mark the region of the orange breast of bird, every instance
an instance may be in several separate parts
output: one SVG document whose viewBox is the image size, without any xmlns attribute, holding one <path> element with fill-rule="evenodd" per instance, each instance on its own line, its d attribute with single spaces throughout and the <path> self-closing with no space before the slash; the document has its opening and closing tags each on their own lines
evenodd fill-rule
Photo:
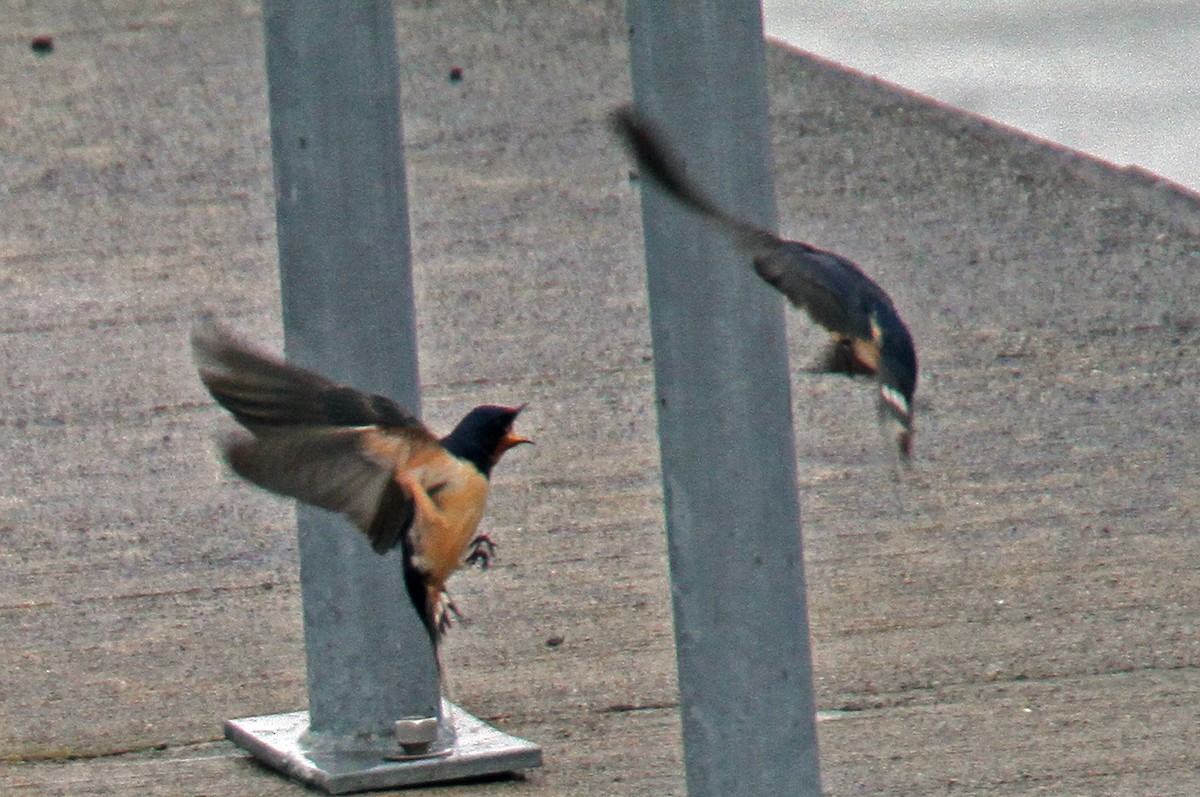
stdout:
<svg viewBox="0 0 1200 797">
<path fill-rule="evenodd" d="M 409 532 L 414 564 L 434 589 L 441 589 L 454 571 L 460 567 L 476 534 L 486 503 L 489 487 L 488 479 L 470 463 L 451 455 L 429 434 L 410 429 L 389 429 L 385 432 L 365 435 L 363 441 L 364 452 L 376 461 L 392 469 L 395 481 L 410 495 L 419 490 L 423 493 L 413 496 L 416 512 Z"/>
<path fill-rule="evenodd" d="M 858 360 L 861 365 L 867 368 L 872 372 L 877 372 L 879 368 L 881 357 L 880 348 L 878 342 L 873 340 L 869 340 L 854 339 L 852 342 L 853 356 Z"/>
<path fill-rule="evenodd" d="M 418 511 L 411 531 L 414 551 L 414 564 L 427 575 L 431 582 L 441 587 L 455 570 L 459 568 L 477 532 L 487 500 L 490 483 L 472 464 L 444 453 L 440 456 L 416 456 L 410 460 L 408 472 L 429 494 L 436 512 L 432 518 Z"/>
</svg>

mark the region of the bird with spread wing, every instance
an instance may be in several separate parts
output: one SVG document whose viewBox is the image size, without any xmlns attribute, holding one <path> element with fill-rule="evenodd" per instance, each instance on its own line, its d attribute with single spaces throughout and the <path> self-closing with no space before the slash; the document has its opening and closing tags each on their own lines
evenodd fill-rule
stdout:
<svg viewBox="0 0 1200 797">
<path fill-rule="evenodd" d="M 685 206 L 713 220 L 729 234 L 739 248 L 748 254 L 758 275 L 833 335 L 833 344 L 825 364 L 827 370 L 849 374 L 873 375 L 878 382 L 880 415 L 894 422 L 899 453 L 906 460 L 911 454 L 914 416 L 913 401 L 918 379 L 918 363 L 913 338 L 888 294 L 853 262 L 841 256 L 800 242 L 786 240 L 721 208 L 688 179 L 678 160 L 671 154 L 660 133 L 629 105 L 617 110 L 612 118 L 617 131 L 636 159 L 641 173 Z"/>
<path fill-rule="evenodd" d="M 222 446 L 225 459 L 238 475 L 266 490 L 345 515 L 365 534 L 375 552 L 383 554 L 400 547 L 406 590 L 435 645 L 457 611 L 445 588 L 450 575 L 466 563 L 487 564 L 495 546 L 477 531 L 488 496 L 491 470 L 508 449 L 529 441 L 511 430 L 522 407 L 484 405 L 471 410 L 448 435 L 439 439 L 417 418 L 386 397 L 367 394 L 253 348 L 218 326 L 204 323 L 192 335 L 193 352 L 201 380 L 213 397 L 246 431 L 231 435 Z"/>
</svg>

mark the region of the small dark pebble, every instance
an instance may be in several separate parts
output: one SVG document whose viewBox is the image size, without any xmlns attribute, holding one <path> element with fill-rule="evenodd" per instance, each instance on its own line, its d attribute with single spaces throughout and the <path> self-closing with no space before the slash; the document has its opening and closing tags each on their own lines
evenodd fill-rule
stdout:
<svg viewBox="0 0 1200 797">
<path fill-rule="evenodd" d="M 54 41 L 52 36 L 46 35 L 40 35 L 33 38 L 30 45 L 33 52 L 39 55 L 46 55 L 52 52 L 54 48 Z"/>
<path fill-rule="evenodd" d="M 565 638 L 561 636 L 556 636 L 548 639 L 545 642 L 546 647 L 551 648 L 556 648 L 560 646 L 565 642 Z"/>
<path fill-rule="evenodd" d="M 454 65 L 449 72 L 449 80 L 453 83 L 458 83 L 462 81 L 463 77 L 463 68 Z"/>
</svg>

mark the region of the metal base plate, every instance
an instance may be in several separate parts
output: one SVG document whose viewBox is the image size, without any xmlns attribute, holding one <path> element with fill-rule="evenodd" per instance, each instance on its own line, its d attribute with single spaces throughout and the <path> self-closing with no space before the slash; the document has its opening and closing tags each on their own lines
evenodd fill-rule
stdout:
<svg viewBox="0 0 1200 797">
<path fill-rule="evenodd" d="M 224 723 L 225 737 L 267 765 L 297 780 L 331 794 L 386 789 L 507 773 L 542 766 L 542 752 L 540 746 L 497 730 L 447 701 L 444 715 L 453 725 L 456 742 L 447 755 L 391 761 L 381 752 L 315 752 L 305 749 L 303 739 L 308 730 L 309 718 L 306 711 L 229 720 Z"/>
</svg>

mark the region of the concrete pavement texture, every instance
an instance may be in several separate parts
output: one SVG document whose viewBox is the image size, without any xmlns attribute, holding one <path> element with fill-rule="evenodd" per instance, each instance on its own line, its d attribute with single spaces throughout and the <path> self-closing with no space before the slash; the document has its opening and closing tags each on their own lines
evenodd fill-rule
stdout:
<svg viewBox="0 0 1200 797">
<path fill-rule="evenodd" d="M 888 288 L 919 342 L 923 368 L 914 469 L 898 472 L 865 383 L 810 372 L 824 337 L 800 313 L 789 313 L 797 442 L 824 786 L 829 795 L 1193 795 L 1200 792 L 1200 499 L 1200 202 L 1142 173 L 1122 172 L 794 51 L 769 53 L 776 178 L 783 233 L 851 256 Z M 0 500 L 0 793 L 18 795 L 300 795 L 306 789 L 258 766 L 220 736 L 222 720 L 304 708 L 304 659 L 293 514 L 290 504 L 237 482 L 216 459 L 212 438 L 230 424 L 198 385 L 186 343 L 194 319 L 208 310 L 268 346 L 281 342 L 260 4 L 252 2 L 7 2 L 0 39 L 3 213 L 0 283 L 5 482 Z M 683 795 L 684 789 L 636 182 L 604 120 L 628 95 L 626 30 L 621 3 L 463 2 L 397 4 L 425 418 L 441 431 L 477 402 L 530 402 L 521 426 L 539 445 L 514 451 L 499 467 L 485 528 L 501 544 L 494 567 L 455 577 L 456 602 L 472 620 L 451 632 L 444 651 L 452 699 L 496 727 L 543 744 L 546 766 L 519 779 L 441 787 L 438 794 Z M 51 34 L 54 50 L 38 55 L 29 43 Z"/>
</svg>

